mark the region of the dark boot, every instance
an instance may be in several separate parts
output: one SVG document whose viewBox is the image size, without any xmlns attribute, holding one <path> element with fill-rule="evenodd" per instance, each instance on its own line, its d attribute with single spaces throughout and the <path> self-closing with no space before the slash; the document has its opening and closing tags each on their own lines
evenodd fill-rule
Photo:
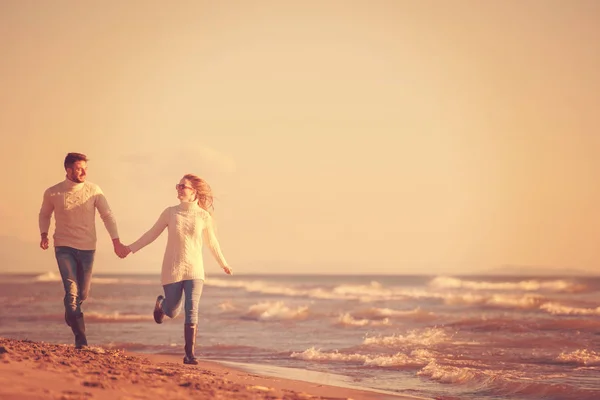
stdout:
<svg viewBox="0 0 600 400">
<path fill-rule="evenodd" d="M 67 318 L 70 326 L 75 336 L 75 348 L 80 349 L 87 346 L 87 339 L 85 333 L 85 325 L 83 313 L 74 317 Z"/>
<path fill-rule="evenodd" d="M 183 364 L 188 364 L 197 365 L 198 362 L 194 355 L 195 341 L 196 340 L 197 326 L 196 324 L 184 324 L 185 349 L 185 356 L 183 360 Z"/>
<path fill-rule="evenodd" d="M 157 298 L 155 305 L 153 316 L 154 316 L 154 319 L 157 324 L 161 324 L 163 321 L 165 314 L 162 309 L 161 305 L 164 298 L 164 296 L 160 295 Z"/>
</svg>

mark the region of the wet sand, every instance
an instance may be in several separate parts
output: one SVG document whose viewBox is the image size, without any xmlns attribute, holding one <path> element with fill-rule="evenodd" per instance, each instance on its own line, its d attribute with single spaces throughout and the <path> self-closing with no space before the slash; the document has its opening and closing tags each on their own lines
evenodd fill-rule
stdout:
<svg viewBox="0 0 600 400">
<path fill-rule="evenodd" d="M 269 399 L 328 399 L 380 400 L 387 399 L 413 399 L 412 397 L 396 396 L 355 389 L 293 379 L 260 374 L 218 363 L 200 360 L 200 365 L 183 365 L 181 356 L 140 354 L 92 346 L 79 351 L 71 345 L 59 345 L 28 341 L 0 338 L 0 399 L 7 400 L 62 399 L 66 400 L 83 399 L 111 400 L 116 399 Z"/>
</svg>

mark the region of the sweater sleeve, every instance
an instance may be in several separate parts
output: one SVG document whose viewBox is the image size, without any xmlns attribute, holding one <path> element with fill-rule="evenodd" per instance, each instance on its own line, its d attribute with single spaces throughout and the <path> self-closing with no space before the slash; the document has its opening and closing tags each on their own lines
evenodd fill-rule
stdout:
<svg viewBox="0 0 600 400">
<path fill-rule="evenodd" d="M 151 243 L 156 240 L 168 225 L 169 219 L 169 209 L 167 208 L 162 212 L 154 226 L 144 234 L 136 241 L 129 246 L 130 250 L 135 253 Z"/>
<path fill-rule="evenodd" d="M 214 226 L 212 216 L 208 215 L 205 221 L 204 238 L 214 257 L 221 267 L 227 267 L 228 265 L 221 251 L 220 246 L 218 241 L 214 230 Z"/>
<path fill-rule="evenodd" d="M 48 233 L 51 221 L 51 217 L 54 210 L 54 206 L 50 198 L 49 189 L 44 192 L 42 204 L 39 213 L 39 226 L 40 234 Z"/>
<path fill-rule="evenodd" d="M 118 239 L 119 237 L 116 220 L 110 208 L 106 198 L 100 187 L 96 187 L 95 200 L 95 205 L 106 228 L 112 240 L 113 239 Z"/>
</svg>

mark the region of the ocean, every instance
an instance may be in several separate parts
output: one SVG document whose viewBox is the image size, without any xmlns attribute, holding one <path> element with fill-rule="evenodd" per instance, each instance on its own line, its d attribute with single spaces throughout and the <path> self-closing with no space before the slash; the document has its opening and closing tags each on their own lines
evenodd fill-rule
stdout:
<svg viewBox="0 0 600 400">
<path fill-rule="evenodd" d="M 600 398 L 600 278 L 436 276 L 395 276 L 220 275 L 207 277 L 201 301 L 197 353 L 203 359 L 246 364 L 283 371 L 290 368 L 316 372 L 357 387 L 436 399 L 514 399 L 583 400 Z M 97 275 L 93 277 L 90 298 L 83 304 L 90 345 L 141 352 L 183 355 L 183 314 L 160 325 L 154 323 L 152 313 L 156 296 L 162 293 L 158 275 Z M 38 275 L 0 274 L 0 337 L 72 344 L 72 334 L 64 322 L 63 289 L 57 271 Z"/>
</svg>

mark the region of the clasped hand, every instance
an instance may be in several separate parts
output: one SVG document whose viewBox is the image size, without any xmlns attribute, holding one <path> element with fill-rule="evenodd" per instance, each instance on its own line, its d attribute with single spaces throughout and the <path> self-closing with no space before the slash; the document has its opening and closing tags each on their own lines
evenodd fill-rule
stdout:
<svg viewBox="0 0 600 400">
<path fill-rule="evenodd" d="M 120 258 L 125 258 L 131 251 L 129 247 L 121 243 L 119 239 L 114 239 L 113 241 L 114 251 L 116 255 Z"/>
</svg>

